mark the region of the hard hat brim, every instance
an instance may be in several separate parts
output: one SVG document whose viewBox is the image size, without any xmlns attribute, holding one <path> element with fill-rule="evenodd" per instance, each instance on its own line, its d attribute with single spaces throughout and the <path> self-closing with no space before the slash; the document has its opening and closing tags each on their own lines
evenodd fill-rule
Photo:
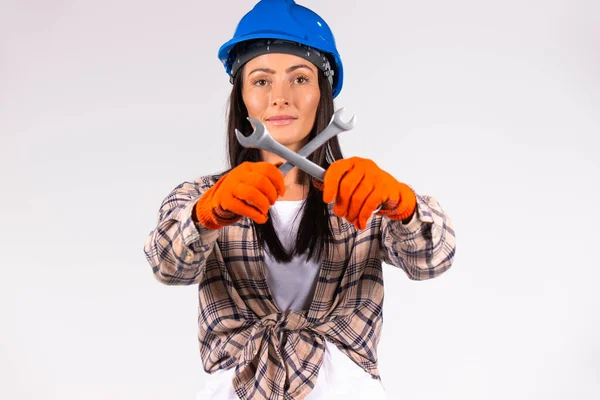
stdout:
<svg viewBox="0 0 600 400">
<path fill-rule="evenodd" d="M 330 57 L 335 64 L 334 70 L 333 97 L 335 98 L 339 92 L 343 82 L 343 74 L 342 61 L 338 54 L 325 47 L 317 47 L 311 42 L 307 40 L 303 40 L 293 36 L 276 32 L 270 33 L 267 36 L 263 31 L 262 33 L 245 35 L 234 38 L 223 44 L 218 51 L 218 57 L 223 64 L 227 74 L 231 74 L 231 63 L 228 61 L 230 52 L 236 44 L 246 41 L 257 39 L 277 39 L 286 40 L 299 43 L 304 45 L 311 46 L 326 53 Z"/>
</svg>

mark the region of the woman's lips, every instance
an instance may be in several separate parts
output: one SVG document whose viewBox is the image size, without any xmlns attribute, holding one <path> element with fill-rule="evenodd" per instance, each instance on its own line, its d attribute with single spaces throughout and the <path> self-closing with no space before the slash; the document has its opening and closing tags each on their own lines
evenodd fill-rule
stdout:
<svg viewBox="0 0 600 400">
<path fill-rule="evenodd" d="M 281 115 L 277 116 L 274 116 L 267 119 L 267 122 L 273 125 L 287 125 L 292 123 L 297 119 L 293 117 L 286 115 Z"/>
</svg>

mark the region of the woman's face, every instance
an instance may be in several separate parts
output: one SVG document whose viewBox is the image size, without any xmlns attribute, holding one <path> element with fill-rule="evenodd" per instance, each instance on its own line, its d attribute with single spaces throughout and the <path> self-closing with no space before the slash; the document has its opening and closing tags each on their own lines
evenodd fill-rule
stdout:
<svg viewBox="0 0 600 400">
<path fill-rule="evenodd" d="M 274 139 L 294 151 L 298 151 L 307 141 L 308 136 L 314 124 L 320 97 L 320 91 L 318 81 L 318 70 L 313 64 L 298 56 L 272 53 L 259 56 L 249 61 L 243 69 L 243 77 L 242 96 L 250 117 L 263 122 Z"/>
</svg>

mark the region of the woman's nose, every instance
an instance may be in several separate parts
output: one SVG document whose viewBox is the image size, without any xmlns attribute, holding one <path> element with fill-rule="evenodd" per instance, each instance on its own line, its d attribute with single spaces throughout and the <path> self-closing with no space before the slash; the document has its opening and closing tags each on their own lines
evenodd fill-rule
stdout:
<svg viewBox="0 0 600 400">
<path fill-rule="evenodd" d="M 281 82 L 278 82 L 273 85 L 271 93 L 272 105 L 281 107 L 284 106 L 288 106 L 290 102 L 290 98 L 291 94 L 289 89 L 285 83 Z"/>
<path fill-rule="evenodd" d="M 273 100 L 273 106 L 285 106 L 289 105 L 289 101 L 282 97 L 281 97 Z"/>
</svg>

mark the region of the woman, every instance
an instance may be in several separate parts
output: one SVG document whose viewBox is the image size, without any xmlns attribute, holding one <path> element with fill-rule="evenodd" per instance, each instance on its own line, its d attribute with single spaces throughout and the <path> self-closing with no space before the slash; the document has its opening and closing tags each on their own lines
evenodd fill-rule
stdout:
<svg viewBox="0 0 600 400">
<path fill-rule="evenodd" d="M 336 137 L 308 157 L 326 170 L 324 182 L 318 182 L 295 168 L 285 175 L 276 167 L 285 161 L 270 152 L 240 147 L 235 136 L 235 129 L 248 133 L 253 129 L 246 117 L 262 121 L 276 140 L 295 152 L 325 128 L 334 113 L 333 99 L 342 89 L 343 69 L 330 28 L 317 14 L 288 0 L 262 0 L 241 20 L 233 37 L 218 52 L 233 85 L 229 106 L 228 139 L 230 169 L 222 174 L 210 175 L 177 186 L 160 206 L 158 224 L 146 240 L 145 253 L 157 279 L 166 284 L 199 284 L 199 345 L 205 371 L 211 374 L 204 399 L 307 399 L 358 398 L 385 398 L 377 366 L 377 350 L 382 324 L 383 287 L 382 261 L 403 269 L 411 279 L 422 280 L 436 277 L 451 267 L 456 243 L 450 221 L 433 197 L 416 195 L 411 188 L 379 168 L 373 161 L 356 157 L 344 159 Z"/>
</svg>

